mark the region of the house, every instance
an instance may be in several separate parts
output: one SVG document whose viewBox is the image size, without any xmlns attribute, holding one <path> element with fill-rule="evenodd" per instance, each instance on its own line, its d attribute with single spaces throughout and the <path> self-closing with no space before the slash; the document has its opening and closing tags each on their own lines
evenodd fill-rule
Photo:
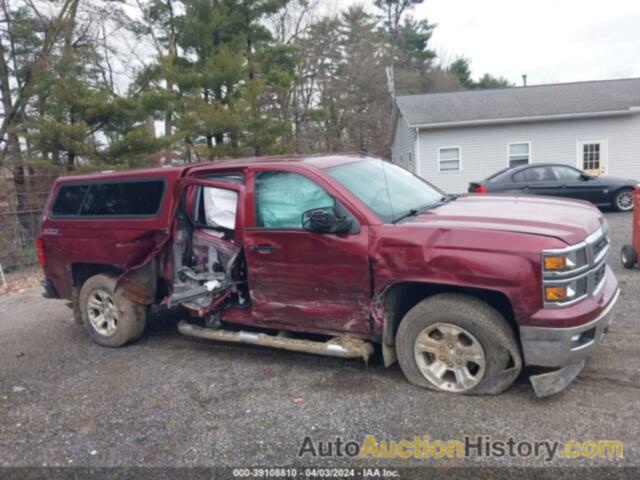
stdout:
<svg viewBox="0 0 640 480">
<path fill-rule="evenodd" d="M 504 168 L 529 163 L 554 162 L 571 165 L 595 175 L 603 174 L 640 179 L 640 78 L 557 84 L 499 89 L 413 95 L 395 97 L 391 130 L 392 161 L 412 171 L 449 193 L 466 192 L 470 181 L 481 180 Z"/>
</svg>

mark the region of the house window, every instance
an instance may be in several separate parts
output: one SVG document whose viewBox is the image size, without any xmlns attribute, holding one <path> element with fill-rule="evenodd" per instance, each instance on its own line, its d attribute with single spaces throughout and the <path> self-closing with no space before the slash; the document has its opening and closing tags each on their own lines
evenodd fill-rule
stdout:
<svg viewBox="0 0 640 480">
<path fill-rule="evenodd" d="M 438 171 L 461 171 L 461 147 L 443 147 L 438 149 Z"/>
<path fill-rule="evenodd" d="M 516 167 L 516 166 L 525 165 L 530 163 L 530 153 L 531 147 L 529 142 L 525 142 L 521 143 L 510 143 L 508 146 L 508 164 L 509 168 Z"/>
<path fill-rule="evenodd" d="M 583 149 L 582 156 L 583 154 L 583 169 L 588 171 L 591 170 L 600 170 L 600 143 L 585 143 L 582 145 Z"/>
</svg>

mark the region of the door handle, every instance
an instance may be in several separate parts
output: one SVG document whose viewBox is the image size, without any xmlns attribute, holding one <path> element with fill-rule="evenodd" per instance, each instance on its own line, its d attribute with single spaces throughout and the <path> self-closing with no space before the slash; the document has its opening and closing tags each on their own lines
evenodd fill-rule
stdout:
<svg viewBox="0 0 640 480">
<path fill-rule="evenodd" d="M 280 248 L 276 246 L 271 244 L 261 244 L 257 245 L 253 245 L 249 247 L 250 252 L 255 252 L 261 254 L 269 254 L 274 252 L 278 250 Z"/>
</svg>

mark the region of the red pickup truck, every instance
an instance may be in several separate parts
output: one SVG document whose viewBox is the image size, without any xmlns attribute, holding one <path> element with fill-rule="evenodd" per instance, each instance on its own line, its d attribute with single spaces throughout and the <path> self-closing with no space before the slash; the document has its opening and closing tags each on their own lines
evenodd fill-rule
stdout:
<svg viewBox="0 0 640 480">
<path fill-rule="evenodd" d="M 560 391 L 578 375 L 586 356 L 594 351 L 611 319 L 619 293 L 618 282 L 605 262 L 609 245 L 606 223 L 599 211 L 586 203 L 531 196 L 449 195 L 399 167 L 371 156 L 342 154 L 329 156 L 275 157 L 60 178 L 53 187 L 45 212 L 37 245 L 44 274 L 45 297 L 71 299 L 75 317 L 94 341 L 105 346 L 119 347 L 141 336 L 150 306 L 182 307 L 191 314 L 178 325 L 183 334 L 221 341 L 255 344 L 327 355 L 368 358 L 379 345 L 386 366 L 397 361 L 408 380 L 418 386 L 455 393 L 496 394 L 508 388 L 526 364 L 545 368 L 529 378 L 540 397 Z"/>
</svg>

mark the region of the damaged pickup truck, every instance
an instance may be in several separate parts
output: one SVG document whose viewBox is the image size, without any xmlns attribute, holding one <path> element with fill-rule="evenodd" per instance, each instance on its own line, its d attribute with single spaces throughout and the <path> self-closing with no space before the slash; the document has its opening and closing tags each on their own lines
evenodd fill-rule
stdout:
<svg viewBox="0 0 640 480">
<path fill-rule="evenodd" d="M 417 386 L 449 392 L 472 394 L 498 394 L 515 380 L 524 365 L 543 367 L 530 379 L 538 396 L 559 392 L 575 378 L 600 341 L 612 317 L 619 291 L 618 282 L 605 262 L 609 245 L 606 223 L 598 210 L 586 203 L 542 197 L 489 195 L 447 195 L 411 173 L 382 160 L 360 154 L 304 157 L 276 157 L 61 178 L 56 182 L 45 210 L 38 246 L 46 297 L 71 299 L 75 318 L 98 345 L 119 347 L 141 336 L 150 306 L 182 307 L 190 314 L 178 325 L 182 334 L 213 340 L 253 344 L 326 355 L 367 359 L 379 347 L 386 366 L 398 361 L 407 379 Z"/>
</svg>

